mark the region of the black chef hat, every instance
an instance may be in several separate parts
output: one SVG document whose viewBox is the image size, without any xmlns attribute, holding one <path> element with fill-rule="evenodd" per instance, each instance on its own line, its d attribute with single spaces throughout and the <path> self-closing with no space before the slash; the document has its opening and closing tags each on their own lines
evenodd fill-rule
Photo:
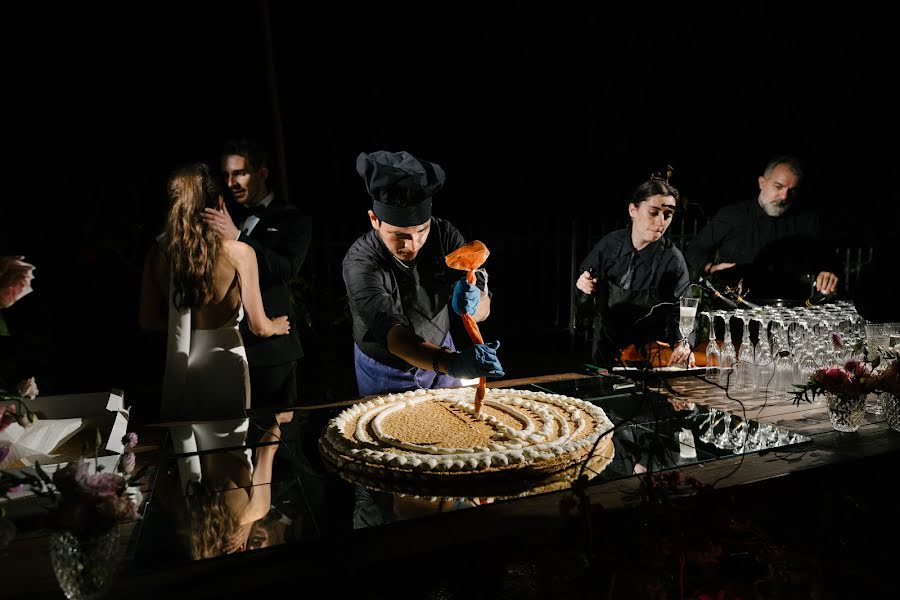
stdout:
<svg viewBox="0 0 900 600">
<path fill-rule="evenodd" d="M 356 162 L 357 173 L 364 179 L 368 192 L 373 200 L 373 210 L 378 219 L 398 227 L 407 227 L 419 225 L 429 220 L 431 216 L 432 197 L 442 186 L 445 180 L 445 174 L 442 168 L 437 164 L 419 160 L 407 152 L 376 151 L 370 154 L 360 153 Z"/>
</svg>

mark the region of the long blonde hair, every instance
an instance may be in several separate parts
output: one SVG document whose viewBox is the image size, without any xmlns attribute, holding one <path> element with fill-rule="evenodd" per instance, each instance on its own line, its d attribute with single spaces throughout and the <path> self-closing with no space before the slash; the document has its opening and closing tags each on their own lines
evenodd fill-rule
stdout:
<svg viewBox="0 0 900 600">
<path fill-rule="evenodd" d="M 217 233 L 205 224 L 202 218 L 203 208 L 217 208 L 221 195 L 221 188 L 207 165 L 200 163 L 177 170 L 169 179 L 168 192 L 171 203 L 166 225 L 166 251 L 172 275 L 174 305 L 181 310 L 210 303 L 215 298 L 214 277 L 215 268 L 221 247 L 221 241 Z"/>
<path fill-rule="evenodd" d="M 204 489 L 195 494 L 189 493 L 185 496 L 188 506 L 188 520 L 185 525 L 188 530 L 189 549 L 192 559 L 197 560 L 218 556 L 225 553 L 240 532 L 240 521 L 228 504 L 225 493 Z"/>
<path fill-rule="evenodd" d="M 227 497 L 229 493 L 247 493 L 241 489 L 220 489 L 205 482 L 190 481 L 185 488 L 183 497 L 176 492 L 172 508 L 178 540 L 193 561 L 213 557 L 230 552 L 240 546 L 241 524 L 238 516 L 229 504 Z"/>
</svg>

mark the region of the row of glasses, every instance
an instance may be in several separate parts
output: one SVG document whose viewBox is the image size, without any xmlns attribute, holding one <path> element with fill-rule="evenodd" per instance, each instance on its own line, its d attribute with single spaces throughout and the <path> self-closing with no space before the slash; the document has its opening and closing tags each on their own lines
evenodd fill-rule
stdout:
<svg viewBox="0 0 900 600">
<path fill-rule="evenodd" d="M 844 364 L 852 355 L 857 342 L 865 335 L 871 356 L 873 348 L 887 349 L 891 335 L 900 336 L 900 324 L 867 324 L 859 315 L 851 303 L 844 301 L 831 304 L 795 308 L 777 307 L 761 307 L 756 309 L 716 310 L 706 311 L 710 332 L 706 350 L 707 360 L 706 376 L 718 376 L 720 384 L 732 387 L 737 390 L 770 390 L 777 395 L 791 396 L 795 383 L 805 383 L 817 368 Z M 684 297 L 679 302 L 679 327 L 683 344 L 694 329 L 699 298 Z M 731 318 L 742 322 L 742 337 L 737 351 L 731 337 Z M 724 321 L 724 338 L 721 348 L 717 342 L 715 332 L 715 320 L 719 316 Z M 750 321 L 757 321 L 760 325 L 757 345 L 753 345 L 750 333 Z M 843 344 L 838 343 L 835 334 L 843 339 Z M 871 411 L 878 411 L 879 407 L 873 404 Z"/>
<path fill-rule="evenodd" d="M 707 311 L 711 331 L 707 351 L 708 375 L 714 375 L 717 369 L 722 384 L 731 383 L 735 389 L 751 390 L 758 389 L 771 390 L 780 395 L 791 395 L 793 384 L 806 381 L 816 368 L 845 362 L 851 355 L 853 347 L 863 329 L 864 321 L 849 302 L 840 302 L 832 305 L 793 308 L 777 307 L 763 307 L 751 310 L 746 309 Z M 743 334 L 737 353 L 732 342 L 730 323 L 731 317 L 743 323 Z M 721 349 L 715 342 L 714 319 L 721 316 L 725 324 L 725 334 Z M 751 343 L 750 321 L 756 321 L 761 325 L 756 347 Z M 834 331 L 843 336 L 845 343 L 841 348 L 831 343 Z M 730 380 L 726 367 L 734 367 Z"/>
<path fill-rule="evenodd" d="M 724 450 L 731 450 L 735 453 L 750 452 L 808 441 L 808 437 L 790 431 L 775 425 L 745 420 L 736 415 L 710 407 L 706 419 L 699 425 L 701 433 L 699 437 L 700 441 Z"/>
</svg>

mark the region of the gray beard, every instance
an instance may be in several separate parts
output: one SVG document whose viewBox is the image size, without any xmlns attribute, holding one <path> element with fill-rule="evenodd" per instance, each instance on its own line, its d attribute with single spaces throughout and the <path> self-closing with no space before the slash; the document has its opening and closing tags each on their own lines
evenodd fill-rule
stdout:
<svg viewBox="0 0 900 600">
<path fill-rule="evenodd" d="M 782 204 L 777 205 L 760 203 L 761 207 L 768 216 L 773 217 L 780 217 L 790 208 L 786 205 Z"/>
</svg>

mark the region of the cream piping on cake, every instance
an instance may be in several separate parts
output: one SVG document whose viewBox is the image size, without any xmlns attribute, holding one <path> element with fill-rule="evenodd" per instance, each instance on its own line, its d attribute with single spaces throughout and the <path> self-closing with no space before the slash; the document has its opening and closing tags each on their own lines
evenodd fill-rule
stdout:
<svg viewBox="0 0 900 600">
<path fill-rule="evenodd" d="M 384 396 L 349 408 L 334 419 L 325 433 L 325 439 L 337 453 L 360 457 L 366 462 L 414 472 L 429 471 L 446 472 L 482 470 L 493 467 L 504 467 L 525 462 L 539 466 L 542 462 L 571 453 L 587 451 L 602 433 L 613 428 L 602 409 L 580 400 L 554 394 L 501 389 L 489 391 L 485 404 L 508 414 L 526 427 L 516 430 L 502 423 L 492 415 L 474 413 L 474 406 L 465 395 L 471 390 L 420 390 Z M 489 447 L 461 448 L 444 448 L 432 445 L 405 442 L 385 433 L 382 426 L 385 418 L 391 414 L 427 400 L 447 402 L 496 428 L 499 438 L 491 442 Z M 377 445 L 367 434 L 369 423 L 379 443 L 391 447 L 379 449 L 359 448 L 359 444 Z M 353 434 L 355 444 L 348 441 L 342 432 L 354 417 L 357 421 Z M 527 409 L 539 416 L 542 424 L 537 434 L 534 420 L 513 406 Z M 558 426 L 558 437 L 548 442 L 544 441 L 553 432 L 553 422 Z M 365 471 L 377 472 L 380 468 L 357 465 Z M 575 430 L 571 431 L 569 419 L 575 424 Z M 589 433 L 592 420 L 595 427 Z M 560 411 L 567 413 L 567 419 Z"/>
</svg>

